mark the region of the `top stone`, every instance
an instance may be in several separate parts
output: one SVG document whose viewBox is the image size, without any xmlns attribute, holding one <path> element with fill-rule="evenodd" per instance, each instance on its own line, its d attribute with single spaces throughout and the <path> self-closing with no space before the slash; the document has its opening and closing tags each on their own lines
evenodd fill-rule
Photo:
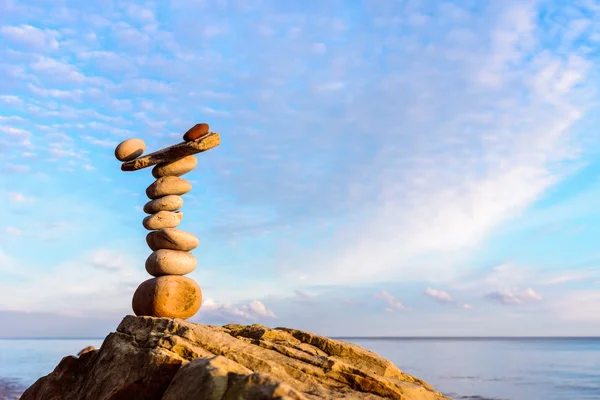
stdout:
<svg viewBox="0 0 600 400">
<path fill-rule="evenodd" d="M 184 142 L 189 142 L 198 139 L 203 136 L 207 134 L 209 131 L 209 125 L 205 123 L 199 123 L 201 124 L 197 124 L 186 132 L 183 137 Z"/>
</svg>

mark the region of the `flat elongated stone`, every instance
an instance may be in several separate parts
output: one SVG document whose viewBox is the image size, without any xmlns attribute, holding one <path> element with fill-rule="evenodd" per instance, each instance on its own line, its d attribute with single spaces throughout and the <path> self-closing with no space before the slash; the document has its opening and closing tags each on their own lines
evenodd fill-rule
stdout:
<svg viewBox="0 0 600 400">
<path fill-rule="evenodd" d="M 169 195 L 157 198 L 146 203 L 143 209 L 144 212 L 150 214 L 154 214 L 160 211 L 175 211 L 179 209 L 183 206 L 184 201 L 182 197 L 177 195 Z"/>
<path fill-rule="evenodd" d="M 190 233 L 172 228 L 167 228 L 147 233 L 146 239 L 148 246 L 154 251 L 161 249 L 167 249 L 185 251 L 190 251 L 198 247 L 199 241 L 196 236 Z"/>
<path fill-rule="evenodd" d="M 172 176 L 166 176 L 158 179 L 147 188 L 146 191 L 147 196 L 151 199 L 157 199 L 157 198 L 169 195 L 182 195 L 189 192 L 192 188 L 191 183 L 185 180 L 178 177 Z"/>
<path fill-rule="evenodd" d="M 190 252 L 166 249 L 160 249 L 153 252 L 147 259 L 145 264 L 146 270 L 149 274 L 154 276 L 173 275 L 185 275 L 191 272 L 196 268 L 197 262 L 196 258 Z"/>
<path fill-rule="evenodd" d="M 200 123 L 195 125 L 195 126 L 191 128 L 184 134 L 183 139 L 185 142 L 189 142 L 195 140 L 196 140 L 209 133 L 209 125 L 205 123 Z"/>
<path fill-rule="evenodd" d="M 138 316 L 148 316 L 187 319 L 194 315 L 200 308 L 202 301 L 202 293 L 200 288 L 194 280 L 184 276 L 169 276 L 169 275 L 150 279 L 142 283 L 137 289 L 133 297 L 132 306 L 134 313 Z"/>
<path fill-rule="evenodd" d="M 141 169 L 158 164 L 170 162 L 177 160 L 190 155 L 206 151 L 220 145 L 220 137 L 218 133 L 210 132 L 208 134 L 196 140 L 189 142 L 183 142 L 155 152 L 128 162 L 123 163 L 121 167 L 121 171 L 132 171 Z"/>
<path fill-rule="evenodd" d="M 155 178 L 159 178 L 165 176 L 180 176 L 185 174 L 193 170 L 197 166 L 198 160 L 194 155 L 191 155 L 169 163 L 157 164 L 152 170 L 152 174 Z"/>
<path fill-rule="evenodd" d="M 183 212 L 160 211 L 157 213 L 144 218 L 143 223 L 144 228 L 151 230 L 155 230 L 167 228 L 174 228 L 179 225 L 183 217 Z"/>
</svg>

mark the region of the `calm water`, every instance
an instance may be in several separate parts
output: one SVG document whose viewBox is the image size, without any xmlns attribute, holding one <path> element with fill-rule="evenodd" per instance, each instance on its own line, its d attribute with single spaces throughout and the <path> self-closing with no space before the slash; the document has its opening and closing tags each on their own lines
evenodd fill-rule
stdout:
<svg viewBox="0 0 600 400">
<path fill-rule="evenodd" d="M 481 400 L 485 399 L 530 400 L 600 400 L 600 338 L 575 338 L 473 339 L 469 338 L 457 339 L 344 339 L 376 352 L 392 361 L 402 370 L 426 381 L 436 389 L 456 399 Z"/>
<path fill-rule="evenodd" d="M 586 339 L 431 339 L 343 339 L 360 345 L 389 359 L 406 372 L 423 379 L 444 393 L 456 399 L 473 400 L 493 399 L 524 400 L 600 400 L 600 338 Z M 64 355 L 74 354 L 88 345 L 100 347 L 101 339 L 37 340 L 22 340 L 0 339 L 0 386 L 10 384 L 14 395 L 16 386 L 28 386 L 38 378 L 51 372 Z M 0 399 L 4 400 L 2 393 L 0 388 Z"/>
</svg>

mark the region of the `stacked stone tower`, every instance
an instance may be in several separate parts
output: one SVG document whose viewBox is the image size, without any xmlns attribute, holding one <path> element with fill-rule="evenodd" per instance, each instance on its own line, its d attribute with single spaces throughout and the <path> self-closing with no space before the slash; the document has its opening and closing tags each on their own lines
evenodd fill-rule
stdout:
<svg viewBox="0 0 600 400">
<path fill-rule="evenodd" d="M 202 291 L 195 281 L 185 276 L 196 268 L 197 260 L 190 252 L 198 246 L 199 241 L 193 234 L 177 229 L 183 218 L 182 208 L 184 201 L 181 196 L 193 189 L 191 183 L 180 177 L 194 170 L 198 161 L 194 154 L 202 152 L 219 145 L 220 139 L 217 133 L 209 132 L 208 124 L 197 124 L 184 135 L 184 142 L 141 157 L 146 147 L 141 139 L 129 139 L 116 146 L 115 155 L 123 163 L 121 169 L 125 171 L 133 171 L 153 166 L 152 175 L 156 180 L 146 190 L 146 194 L 150 200 L 143 209 L 149 216 L 143 219 L 143 226 L 150 231 L 146 237 L 146 241 L 152 252 L 145 262 L 146 271 L 154 277 L 140 284 L 133 296 L 132 305 L 134 313 L 139 316 L 150 316 L 188 319 L 200 309 L 202 301 Z"/>
</svg>

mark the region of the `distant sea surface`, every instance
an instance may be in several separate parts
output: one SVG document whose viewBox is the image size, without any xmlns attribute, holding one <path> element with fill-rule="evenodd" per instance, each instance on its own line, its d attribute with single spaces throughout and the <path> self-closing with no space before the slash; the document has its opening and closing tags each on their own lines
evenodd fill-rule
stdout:
<svg viewBox="0 0 600 400">
<path fill-rule="evenodd" d="M 436 389 L 457 400 L 600 400 L 600 338 L 343 338 L 339 338 L 359 345 L 377 353 L 391 361 L 404 371 L 426 381 Z M 15 399 L 27 387 L 43 376 L 51 372 L 63 356 L 76 354 L 86 346 L 100 347 L 103 339 L 0 339 L 0 400 Z"/>
</svg>

